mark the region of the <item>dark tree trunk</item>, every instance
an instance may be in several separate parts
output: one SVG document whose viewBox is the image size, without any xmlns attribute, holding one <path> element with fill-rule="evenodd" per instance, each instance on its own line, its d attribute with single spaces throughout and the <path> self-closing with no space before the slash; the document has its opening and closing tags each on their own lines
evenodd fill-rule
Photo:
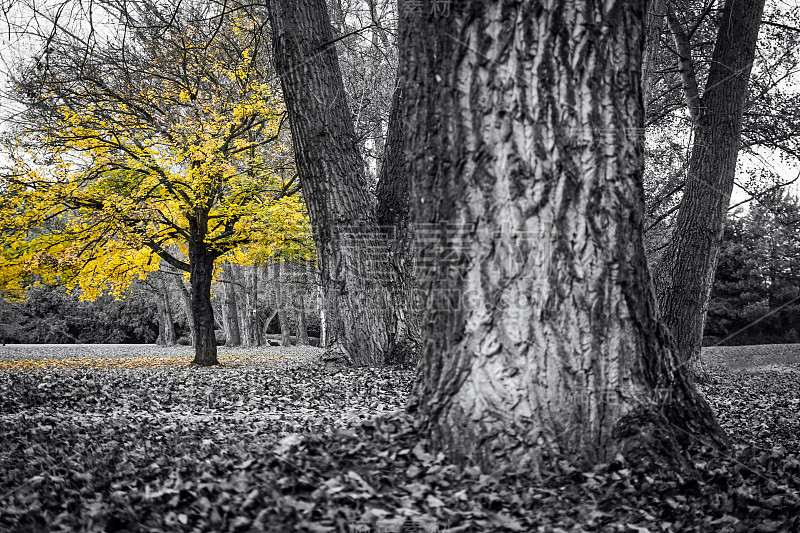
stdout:
<svg viewBox="0 0 800 533">
<path fill-rule="evenodd" d="M 475 461 L 485 467 L 538 468 L 556 453 L 602 462 L 617 454 L 656 452 L 678 457 L 683 434 L 724 440 L 712 412 L 679 367 L 665 329 L 659 321 L 643 246 L 643 166 L 641 68 L 644 22 L 643 3 L 636 0 L 600 3 L 589 0 L 545 4 L 531 0 L 469 2 L 446 16 L 401 17 L 400 51 L 404 55 L 408 168 L 412 181 L 412 218 L 417 224 L 419 283 L 427 299 L 422 315 L 424 349 L 410 408 L 417 416 L 419 432 L 455 460 Z"/>
<path fill-rule="evenodd" d="M 223 264 L 223 302 L 222 306 L 223 314 L 223 322 L 225 333 L 227 347 L 238 346 L 242 344 L 240 328 L 239 327 L 239 316 L 238 307 L 236 301 L 235 278 L 232 267 L 229 263 Z"/>
<path fill-rule="evenodd" d="M 272 0 L 268 3 L 273 33 L 273 45 L 276 63 L 290 120 L 296 162 L 312 224 L 322 278 L 323 300 L 327 325 L 326 358 L 358 365 L 381 365 L 392 360 L 396 342 L 394 335 L 398 321 L 393 308 L 393 297 L 390 287 L 395 275 L 388 258 L 388 243 L 379 229 L 368 194 L 369 188 L 344 89 L 325 0 Z"/>
<path fill-rule="evenodd" d="M 194 322 L 194 339 L 195 357 L 192 365 L 201 366 L 210 366 L 219 364 L 217 357 L 217 350 L 215 334 L 215 325 L 213 309 L 211 302 L 211 287 L 213 275 L 213 269 L 216 256 L 209 251 L 190 243 L 189 248 L 189 254 L 191 293 L 191 305 Z"/>
<path fill-rule="evenodd" d="M 725 218 L 733 186 L 738 152 L 741 146 L 742 118 L 751 68 L 755 55 L 757 36 L 765 0 L 727 0 L 721 14 L 720 25 L 705 90 L 701 97 L 697 92 L 690 57 L 683 57 L 682 67 L 687 103 L 694 119 L 694 139 L 684 191 L 670 243 L 658 268 L 658 298 L 663 319 L 674 336 L 680 360 L 698 377 L 703 373 L 700 355 L 705 316 L 708 305 Z M 673 16 L 670 23 L 680 49 L 681 30 Z"/>
<path fill-rule="evenodd" d="M 413 269 L 413 235 L 410 223 L 410 186 L 405 167 L 405 150 L 403 117 L 405 100 L 402 89 L 399 85 L 394 92 L 389 121 L 383 161 L 379 176 L 377 195 L 378 202 L 376 212 L 378 223 L 390 242 L 389 258 L 396 277 L 391 286 L 391 290 L 396 318 L 393 334 L 396 340 L 393 364 L 415 364 L 418 360 L 421 344 L 419 337 L 419 326 L 413 303 L 414 299 L 415 281 Z"/>
</svg>

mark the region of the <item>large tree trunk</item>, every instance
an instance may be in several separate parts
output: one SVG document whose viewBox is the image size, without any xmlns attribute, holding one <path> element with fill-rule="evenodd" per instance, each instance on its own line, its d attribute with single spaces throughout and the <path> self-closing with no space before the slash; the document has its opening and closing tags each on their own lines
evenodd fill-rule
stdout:
<svg viewBox="0 0 800 533">
<path fill-rule="evenodd" d="M 658 298 L 663 319 L 674 336 L 680 359 L 696 377 L 703 374 L 700 356 L 703 329 L 726 214 L 733 186 L 738 153 L 741 145 L 742 117 L 760 22 L 764 7 L 764 0 L 727 0 L 721 14 L 720 25 L 705 90 L 702 96 L 698 95 L 690 55 L 684 51 L 681 64 L 688 106 L 694 120 L 694 139 L 684 191 L 670 243 L 658 268 Z M 675 17 L 671 15 L 670 24 L 680 53 L 682 46 L 682 31 Z"/>
<path fill-rule="evenodd" d="M 393 359 L 397 318 L 394 311 L 390 287 L 395 276 L 388 259 L 388 243 L 378 227 L 369 197 L 365 171 L 346 98 L 325 0 L 272 0 L 268 3 L 273 33 L 275 59 L 290 120 L 296 162 L 312 224 L 322 278 L 327 332 L 326 358 L 358 365 L 381 365 Z"/>
<path fill-rule="evenodd" d="M 192 365 L 203 366 L 218 365 L 214 315 L 211 300 L 211 287 L 213 275 L 213 268 L 216 257 L 214 254 L 203 248 L 190 243 L 189 248 L 190 279 L 191 289 L 191 306 L 194 324 L 194 339 L 195 357 Z"/>
<path fill-rule="evenodd" d="M 475 0 L 446 16 L 401 17 L 401 52 L 404 56 L 408 168 L 412 181 L 412 219 L 416 222 L 421 293 L 429 296 L 422 316 L 424 348 L 410 409 L 417 414 L 420 433 L 454 459 L 478 462 L 485 467 L 535 468 L 562 454 L 601 462 L 619 453 L 679 453 L 684 434 L 724 440 L 712 412 L 678 366 L 665 329 L 659 321 L 643 246 L 643 166 L 641 71 L 644 11 L 638 0 L 599 3 L 589 0 L 549 3 Z"/>
<path fill-rule="evenodd" d="M 266 344 L 266 340 L 262 333 L 264 329 L 259 327 L 259 310 L 258 299 L 259 277 L 259 273 L 262 269 L 261 265 L 255 264 L 250 268 L 251 280 L 248 295 L 249 316 L 253 323 L 253 332 L 254 336 L 253 340 L 254 346 L 260 346 Z"/>
<path fill-rule="evenodd" d="M 222 282 L 223 288 L 223 301 L 222 305 L 223 315 L 223 324 L 225 332 L 227 347 L 242 345 L 239 323 L 238 308 L 236 301 L 235 279 L 232 267 L 228 262 L 223 265 L 223 278 Z"/>
</svg>

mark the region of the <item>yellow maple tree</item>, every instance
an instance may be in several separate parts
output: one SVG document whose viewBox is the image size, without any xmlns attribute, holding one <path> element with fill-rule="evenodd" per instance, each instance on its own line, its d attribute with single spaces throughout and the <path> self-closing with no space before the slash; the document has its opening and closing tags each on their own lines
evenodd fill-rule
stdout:
<svg viewBox="0 0 800 533">
<path fill-rule="evenodd" d="M 255 244 L 269 254 L 297 253 L 312 257 L 307 218 L 294 171 L 284 108 L 264 54 L 264 31 L 252 20 L 230 16 L 217 20 L 177 8 L 168 26 L 132 24 L 120 42 L 82 41 L 70 32 L 58 33 L 47 44 L 47 68 L 42 70 L 39 56 L 18 77 L 17 90 L 28 111 L 11 154 L 12 166 L 4 173 L 0 191 L 5 200 L 0 219 L 0 285 L 13 288 L 32 276 L 80 287 L 86 297 L 95 297 L 105 289 L 120 290 L 159 266 L 160 259 L 190 274 L 195 325 L 195 365 L 217 364 L 210 291 L 215 259 L 246 244 Z"/>
</svg>

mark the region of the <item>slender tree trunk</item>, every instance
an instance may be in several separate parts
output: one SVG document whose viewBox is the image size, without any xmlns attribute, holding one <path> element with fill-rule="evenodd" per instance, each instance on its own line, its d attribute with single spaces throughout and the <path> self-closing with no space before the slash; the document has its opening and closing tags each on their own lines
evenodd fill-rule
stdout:
<svg viewBox="0 0 800 533">
<path fill-rule="evenodd" d="M 262 333 L 262 337 L 264 340 L 264 344 L 269 344 L 267 340 L 269 333 L 269 328 L 272 322 L 278 314 L 278 309 L 274 309 L 266 318 L 263 322 L 263 325 L 261 329 Z"/>
<path fill-rule="evenodd" d="M 241 267 L 241 275 L 244 298 L 244 305 L 241 310 L 243 345 L 250 347 L 258 346 L 260 335 L 258 330 L 257 309 L 258 279 L 258 267 L 255 265 Z"/>
<path fill-rule="evenodd" d="M 281 268 L 282 264 L 281 260 L 275 260 L 273 264 L 273 283 L 277 314 L 281 333 L 281 341 L 283 346 L 291 346 L 291 330 L 285 304 L 285 298 Z"/>
<path fill-rule="evenodd" d="M 368 184 L 344 89 L 325 0 L 272 0 L 268 3 L 273 32 L 273 48 L 290 119 L 296 161 L 313 228 L 322 279 L 327 330 L 326 358 L 358 365 L 381 365 L 393 359 L 397 318 L 393 308 L 393 297 L 390 287 L 396 277 L 388 259 L 388 243 L 379 229 L 368 194 Z"/>
<path fill-rule="evenodd" d="M 211 302 L 211 287 L 213 275 L 213 268 L 216 257 L 213 253 L 190 243 L 189 248 L 189 254 L 191 293 L 191 306 L 194 324 L 194 339 L 195 357 L 192 364 L 199 366 L 210 366 L 219 364 L 217 357 L 214 314 Z"/>
<path fill-rule="evenodd" d="M 252 309 L 249 316 L 250 316 L 253 323 L 253 327 L 252 330 L 254 334 L 254 346 L 260 346 L 266 344 L 266 339 L 262 333 L 263 329 L 259 327 L 258 310 L 259 312 L 258 301 L 259 273 L 262 268 L 259 264 L 254 264 L 250 271 L 251 275 L 250 295 L 252 304 Z"/>
<path fill-rule="evenodd" d="M 173 276 L 171 276 L 173 282 L 178 291 L 184 311 L 188 326 L 190 330 L 190 337 L 193 343 L 196 336 L 195 320 L 192 309 L 192 299 L 191 290 L 185 285 L 182 273 L 178 272 Z"/>
<path fill-rule="evenodd" d="M 165 333 L 165 308 L 163 300 L 161 294 L 157 292 L 156 295 L 156 299 L 157 311 L 159 319 L 159 332 L 156 340 L 156 344 L 160 346 L 166 346 Z"/>
<path fill-rule="evenodd" d="M 157 293 L 156 298 L 157 311 L 159 318 L 159 332 L 156 340 L 156 344 L 160 346 L 166 346 L 165 336 L 164 305 L 161 295 Z"/>
<path fill-rule="evenodd" d="M 156 296 L 159 315 L 159 335 L 157 340 L 157 344 L 165 346 L 171 346 L 176 344 L 177 338 L 175 330 L 174 319 L 168 285 L 163 278 L 163 274 L 159 273 L 156 283 L 157 289 Z"/>
<path fill-rule="evenodd" d="M 319 343 L 319 347 L 324 348 L 327 344 L 327 322 L 326 318 L 324 301 L 324 297 L 321 285 L 317 285 L 317 290 L 319 305 L 320 322 Z"/>
<path fill-rule="evenodd" d="M 667 0 L 649 0 L 647 4 L 647 13 L 645 30 L 645 46 L 642 67 L 642 75 L 643 93 L 645 106 L 649 105 L 652 99 L 652 90 L 655 67 L 660 50 L 660 43 L 666 17 L 666 4 Z"/>
<path fill-rule="evenodd" d="M 251 346 L 250 341 L 252 334 L 249 329 L 251 324 L 248 318 L 247 283 L 247 277 L 245 273 L 245 267 L 241 265 L 237 265 L 234 274 L 237 280 L 237 300 L 238 302 L 237 309 L 239 316 L 240 331 L 241 337 L 241 342 L 243 346 Z"/>
<path fill-rule="evenodd" d="M 228 263 L 223 264 L 223 302 L 222 306 L 223 312 L 223 322 L 226 338 L 226 347 L 237 346 L 242 344 L 237 305 L 236 301 L 235 278 L 233 273 L 232 266 Z"/>
<path fill-rule="evenodd" d="M 383 120 L 376 120 L 373 136 L 375 140 L 375 155 L 376 161 L 379 166 L 378 171 L 380 176 L 380 167 L 386 165 L 386 157 L 385 153 L 387 140 L 387 136 L 391 130 L 387 130 L 387 135 L 383 135 Z M 386 29 L 380 24 L 377 24 L 371 31 L 372 46 L 374 50 L 382 50 L 382 55 L 392 48 Z M 375 23 L 378 19 L 376 0 L 367 0 L 371 20 Z M 393 100 L 390 114 L 395 111 L 395 103 Z M 402 133 L 399 138 L 402 147 Z M 379 59 L 373 59 L 378 63 L 382 60 Z M 387 127 L 392 128 L 391 122 Z"/>
<path fill-rule="evenodd" d="M 305 306 L 305 296 L 302 292 L 297 299 L 297 319 L 298 323 L 297 332 L 297 344 L 302 346 L 309 345 L 309 341 L 307 329 L 307 320 Z"/>
<path fill-rule="evenodd" d="M 681 436 L 694 435 L 725 441 L 713 413 L 679 367 L 666 330 L 659 321 L 643 246 L 643 167 L 641 68 L 644 22 L 643 3 L 636 0 L 554 2 L 486 0 L 470 2 L 443 18 L 433 14 L 401 18 L 400 44 L 405 83 L 408 168 L 412 181 L 412 214 L 416 224 L 421 293 L 428 297 L 423 312 L 423 356 L 409 410 L 416 413 L 420 433 L 455 460 L 474 461 L 488 468 L 536 469 L 563 455 L 604 462 L 618 453 L 680 456 Z"/>
<path fill-rule="evenodd" d="M 690 56 L 684 51 L 681 63 L 687 103 L 694 120 L 694 139 L 686 182 L 671 241 L 658 268 L 658 298 L 663 319 L 674 336 L 680 359 L 697 378 L 704 375 L 700 356 L 703 329 L 727 210 L 733 186 L 737 159 L 741 144 L 742 118 L 751 68 L 755 55 L 757 35 L 764 7 L 764 0 L 726 0 L 721 16 L 719 30 L 704 93 L 699 95 Z M 675 17 L 671 16 L 670 23 L 679 52 L 685 39 Z"/>
</svg>

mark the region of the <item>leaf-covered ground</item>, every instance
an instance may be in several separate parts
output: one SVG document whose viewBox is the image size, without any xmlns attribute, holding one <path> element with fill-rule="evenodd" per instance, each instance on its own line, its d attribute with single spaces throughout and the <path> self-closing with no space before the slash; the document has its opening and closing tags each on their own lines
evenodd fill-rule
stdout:
<svg viewBox="0 0 800 533">
<path fill-rule="evenodd" d="M 561 472 L 541 481 L 525 475 L 484 475 L 476 468 L 455 467 L 420 444 L 402 411 L 414 373 L 401 370 L 326 370 L 320 366 L 315 349 L 221 350 L 222 368 L 190 369 L 191 349 L 132 346 L 78 346 L 38 347 L 6 346 L 0 350 L 0 531 L 475 531 L 800 531 L 800 444 L 800 345 L 710 349 L 705 353 L 712 369 L 711 380 L 702 387 L 735 444 L 723 454 L 696 445 L 691 468 L 684 471 L 641 466 L 620 455 L 613 461 L 587 470 L 564 464 Z"/>
</svg>

